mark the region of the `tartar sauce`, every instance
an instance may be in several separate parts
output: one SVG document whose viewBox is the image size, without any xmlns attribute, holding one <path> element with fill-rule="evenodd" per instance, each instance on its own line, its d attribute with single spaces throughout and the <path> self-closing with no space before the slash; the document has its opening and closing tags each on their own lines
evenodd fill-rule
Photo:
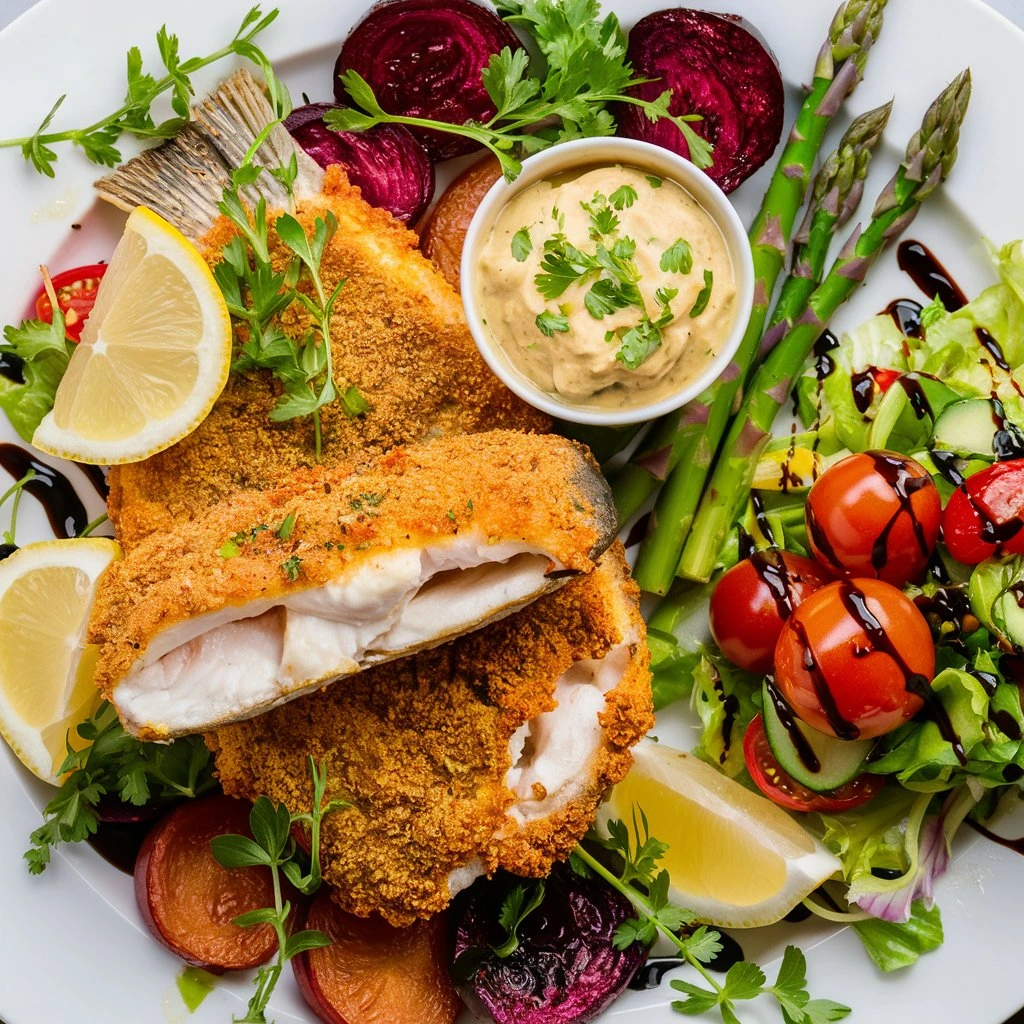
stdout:
<svg viewBox="0 0 1024 1024">
<path fill-rule="evenodd" d="M 725 240 L 715 221 L 682 186 L 634 167 L 611 164 L 537 182 L 512 199 L 499 215 L 481 251 L 476 297 L 482 320 L 515 369 L 550 394 L 579 407 L 614 409 L 657 401 L 679 391 L 703 372 L 731 331 L 736 313 L 735 277 Z"/>
</svg>

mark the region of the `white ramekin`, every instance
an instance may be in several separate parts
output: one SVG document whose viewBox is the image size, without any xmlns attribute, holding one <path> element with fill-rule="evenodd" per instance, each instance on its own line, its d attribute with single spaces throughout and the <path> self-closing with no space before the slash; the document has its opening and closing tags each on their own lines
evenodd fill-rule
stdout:
<svg viewBox="0 0 1024 1024">
<path fill-rule="evenodd" d="M 642 422 L 659 417 L 693 400 L 724 372 L 738 348 L 749 318 L 754 294 L 754 274 L 750 246 L 743 225 L 728 198 L 712 180 L 688 160 L 660 146 L 625 138 L 605 137 L 576 140 L 557 145 L 527 159 L 519 176 L 511 184 L 501 179 L 492 186 L 477 209 L 467 232 L 461 260 L 462 299 L 468 324 L 479 351 L 489 367 L 514 393 L 531 405 L 559 419 L 588 425 L 615 426 Z M 616 164 L 634 166 L 678 183 L 703 207 L 722 232 L 735 275 L 736 313 L 729 335 L 719 344 L 717 356 L 697 379 L 666 398 L 617 410 L 584 409 L 544 390 L 516 369 L 481 319 L 475 296 L 480 251 L 503 208 L 518 194 L 538 181 L 573 169 Z"/>
</svg>

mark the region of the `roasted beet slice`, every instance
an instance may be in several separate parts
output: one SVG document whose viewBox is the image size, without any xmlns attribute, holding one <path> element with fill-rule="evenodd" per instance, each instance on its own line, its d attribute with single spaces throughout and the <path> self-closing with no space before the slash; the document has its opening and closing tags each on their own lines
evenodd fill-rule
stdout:
<svg viewBox="0 0 1024 1024">
<path fill-rule="evenodd" d="M 626 898 L 597 879 L 582 879 L 565 865 L 558 864 L 547 879 L 543 902 L 519 925 L 519 948 L 501 959 L 489 947 L 501 945 L 505 937 L 497 919 L 507 892 L 520 880 L 509 877 L 477 883 L 469 893 L 457 926 L 455 941 L 456 958 L 470 950 L 470 970 L 460 969 L 467 959 L 456 964 L 456 974 L 473 972 L 465 983 L 457 979 L 464 1002 L 476 1014 L 485 1019 L 489 1014 L 497 1024 L 581 1024 L 599 1015 L 626 986 L 647 957 L 647 949 L 636 943 L 621 952 L 611 944 L 617 928 L 635 912 Z"/>
<path fill-rule="evenodd" d="M 299 953 L 291 961 L 297 983 L 306 1002 L 324 1024 L 453 1024 L 462 1006 L 445 969 L 450 945 L 445 915 L 438 915 L 428 921 L 418 921 L 406 928 L 395 928 L 379 917 L 360 918 L 342 911 L 323 887 L 310 904 L 303 927 L 324 931 L 332 940 L 332 945 Z"/>
<path fill-rule="evenodd" d="M 693 122 L 693 129 L 714 145 L 713 163 L 706 173 L 729 193 L 768 160 L 782 136 L 784 110 L 784 87 L 775 57 L 741 17 L 682 8 L 658 11 L 640 20 L 629 33 L 628 55 L 637 76 L 656 80 L 633 88 L 632 95 L 652 101 L 666 89 L 673 90 L 670 112 L 677 115 L 692 113 L 703 115 L 703 121 Z M 653 124 L 639 108 L 621 103 L 615 111 L 620 134 L 662 146 L 688 157 L 687 141 L 672 123 L 663 119 Z"/>
<path fill-rule="evenodd" d="M 335 94 L 340 103 L 349 101 L 338 76 L 352 68 L 370 84 L 381 107 L 389 113 L 460 124 L 470 120 L 485 121 L 496 113 L 480 77 L 491 56 L 505 47 L 516 49 L 521 46 L 513 31 L 491 11 L 469 0 L 387 0 L 374 6 L 346 39 L 335 66 Z M 441 160 L 472 152 L 476 147 L 474 141 L 443 132 L 414 129 L 435 158 Z"/>
<path fill-rule="evenodd" d="M 421 216 L 431 201 L 435 185 L 433 164 L 423 144 L 407 129 L 400 125 L 379 125 L 364 132 L 336 132 L 328 128 L 323 119 L 325 112 L 339 108 L 338 104 L 316 103 L 296 108 L 283 123 L 301 147 L 323 168 L 337 163 L 343 166 L 351 183 L 360 187 L 363 196 L 371 205 L 387 210 L 403 223 L 411 224 Z"/>
</svg>

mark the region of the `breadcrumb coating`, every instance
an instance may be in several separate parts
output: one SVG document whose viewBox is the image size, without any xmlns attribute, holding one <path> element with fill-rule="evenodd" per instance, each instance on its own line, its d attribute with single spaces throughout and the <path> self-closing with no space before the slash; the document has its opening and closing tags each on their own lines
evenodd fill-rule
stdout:
<svg viewBox="0 0 1024 1024">
<path fill-rule="evenodd" d="M 327 762 L 327 798 L 343 796 L 353 805 L 324 818 L 321 847 L 324 875 L 344 909 L 363 916 L 378 912 L 398 926 L 440 911 L 450 902 L 450 873 L 477 861 L 488 874 L 500 867 L 523 875 L 544 876 L 554 860 L 565 858 L 593 821 L 599 799 L 630 769 L 630 749 L 653 724 L 647 649 L 637 587 L 629 577 L 621 544 L 614 544 L 591 575 L 577 578 L 507 619 L 441 647 L 371 669 L 249 721 L 233 724 L 207 736 L 225 792 L 250 799 L 263 793 L 296 813 L 308 809 L 312 793 L 308 758 Z M 627 639 L 630 658 L 619 682 L 605 697 L 602 743 L 581 789 L 565 807 L 522 830 L 506 814 L 516 797 L 503 781 L 512 764 L 509 742 L 519 726 L 554 707 L 555 682 L 576 662 L 603 656 Z"/>
<path fill-rule="evenodd" d="M 322 410 L 323 466 L 382 453 L 392 447 L 436 436 L 500 428 L 546 432 L 551 420 L 511 394 L 482 362 L 466 326 L 460 299 L 436 268 L 416 250 L 417 238 L 386 212 L 369 206 L 337 166 L 326 171 L 323 196 L 300 203 L 295 215 L 311 234 L 315 218 L 330 209 L 340 224 L 320 266 L 328 291 L 345 278 L 330 321 L 336 381 L 356 385 L 373 407 L 370 412 L 350 420 L 335 402 Z M 268 418 L 281 390 L 268 371 L 234 374 L 207 419 L 192 434 L 165 451 L 137 463 L 114 468 L 110 475 L 109 511 L 120 541 L 127 550 L 153 532 L 170 530 L 176 521 L 191 519 L 237 491 L 271 489 L 297 469 L 317 470 L 312 421 L 308 418 L 273 424 Z M 236 229 L 223 217 L 201 243 L 207 261 L 214 266 Z M 309 328 L 308 314 L 292 304 L 281 323 L 285 332 L 301 338 Z M 282 269 L 292 254 L 270 230 L 271 254 L 277 269 Z"/>
<path fill-rule="evenodd" d="M 182 622 L 229 607 L 277 599 L 334 582 L 387 551 L 429 548 L 465 532 L 484 545 L 516 540 L 545 553 L 567 571 L 587 573 L 614 538 L 617 522 L 609 489 L 584 446 L 557 436 L 496 431 L 453 436 L 390 452 L 360 471 L 302 475 L 273 491 L 239 493 L 195 519 L 141 541 L 105 574 L 96 597 L 89 632 L 90 642 L 101 645 L 94 680 L 108 699 L 157 634 Z M 561 571 L 551 579 L 554 587 L 565 577 Z"/>
</svg>

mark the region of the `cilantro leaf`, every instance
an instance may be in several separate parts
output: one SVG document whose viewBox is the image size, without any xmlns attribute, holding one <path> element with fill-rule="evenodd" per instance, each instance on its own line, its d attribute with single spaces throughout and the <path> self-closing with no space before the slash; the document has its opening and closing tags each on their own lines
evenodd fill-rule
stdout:
<svg viewBox="0 0 1024 1024">
<path fill-rule="evenodd" d="M 652 175 L 644 175 L 651 188 L 656 189 L 660 188 L 664 181 L 659 177 Z"/>
<path fill-rule="evenodd" d="M 514 233 L 511 243 L 511 251 L 514 259 L 518 262 L 524 262 L 532 251 L 533 246 L 528 227 L 524 226 Z"/>
<path fill-rule="evenodd" d="M 673 272 L 687 274 L 692 270 L 692 253 L 690 245 L 686 240 L 679 238 L 667 249 L 662 253 L 659 264 L 661 270 L 665 272 Z"/>
<path fill-rule="evenodd" d="M 692 319 L 700 315 L 706 308 L 710 300 L 713 283 L 713 272 L 709 269 L 705 269 L 703 273 L 704 286 L 699 293 L 689 313 L 689 317 Z"/>
<path fill-rule="evenodd" d="M 526 887 L 517 884 L 506 896 L 499 914 L 499 923 L 505 932 L 505 939 L 498 947 L 492 947 L 493 952 L 500 958 L 504 959 L 519 947 L 518 931 L 524 920 L 543 903 L 545 895 L 545 886 L 542 880 L 531 886 L 528 900 Z"/>
<path fill-rule="evenodd" d="M 638 197 L 638 194 L 633 186 L 624 184 L 611 193 L 609 200 L 614 208 L 619 211 L 631 207 Z"/>
<path fill-rule="evenodd" d="M 715 1007 L 719 1001 L 717 993 L 678 979 L 674 979 L 669 983 L 673 989 L 687 994 L 687 1000 L 676 1000 L 671 1003 L 672 1009 L 685 1015 L 700 1015 Z"/>
<path fill-rule="evenodd" d="M 765 974 L 757 965 L 747 961 L 741 961 L 731 965 L 727 973 L 724 986 L 725 995 L 732 1000 L 747 1000 L 755 998 L 762 993 L 766 980 Z"/>
<path fill-rule="evenodd" d="M 552 337 L 556 332 L 561 333 L 568 333 L 570 329 L 567 316 L 562 313 L 556 314 L 544 309 L 535 319 L 535 323 L 539 331 L 547 337 Z"/>
</svg>

